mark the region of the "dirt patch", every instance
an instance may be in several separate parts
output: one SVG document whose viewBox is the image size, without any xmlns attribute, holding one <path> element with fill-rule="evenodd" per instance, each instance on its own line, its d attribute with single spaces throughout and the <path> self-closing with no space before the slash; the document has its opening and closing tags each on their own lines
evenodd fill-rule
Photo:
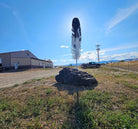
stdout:
<svg viewBox="0 0 138 129">
<path fill-rule="evenodd" d="M 60 70 L 61 69 L 54 69 L 42 70 L 36 69 L 38 70 L 29 70 L 25 71 L 15 72 L 0 73 L 0 88 L 14 86 L 12 85 L 19 84 L 20 84 L 24 82 L 32 79 L 36 79 L 44 77 L 48 77 L 57 75 Z"/>
</svg>

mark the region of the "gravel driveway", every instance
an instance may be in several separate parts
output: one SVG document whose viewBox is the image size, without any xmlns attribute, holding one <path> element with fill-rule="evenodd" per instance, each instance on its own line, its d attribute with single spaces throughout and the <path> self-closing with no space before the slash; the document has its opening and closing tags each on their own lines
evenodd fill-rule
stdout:
<svg viewBox="0 0 138 129">
<path fill-rule="evenodd" d="M 9 87 L 14 85 L 15 84 L 20 84 L 26 81 L 34 79 L 38 79 L 44 77 L 48 77 L 57 75 L 60 70 L 60 69 L 43 70 L 34 69 L 35 70 L 30 70 L 18 72 L 12 72 L 0 73 L 0 88 Z"/>
</svg>

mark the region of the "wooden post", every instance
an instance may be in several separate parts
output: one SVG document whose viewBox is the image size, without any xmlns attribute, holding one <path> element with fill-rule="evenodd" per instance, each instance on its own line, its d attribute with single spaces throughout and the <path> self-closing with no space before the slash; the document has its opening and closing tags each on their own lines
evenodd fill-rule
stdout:
<svg viewBox="0 0 138 129">
<path fill-rule="evenodd" d="M 76 60 L 76 69 L 78 69 L 77 58 Z"/>
<path fill-rule="evenodd" d="M 77 90 L 77 107 L 79 104 L 79 92 Z"/>
<path fill-rule="evenodd" d="M 128 62 L 128 72 L 129 70 L 129 60 Z"/>
</svg>

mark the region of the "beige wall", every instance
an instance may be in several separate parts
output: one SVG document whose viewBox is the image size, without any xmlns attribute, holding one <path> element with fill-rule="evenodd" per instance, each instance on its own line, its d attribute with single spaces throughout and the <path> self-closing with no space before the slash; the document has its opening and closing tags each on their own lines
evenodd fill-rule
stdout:
<svg viewBox="0 0 138 129">
<path fill-rule="evenodd" d="M 18 66 L 21 66 L 28 68 L 32 66 L 33 67 L 48 67 L 53 68 L 53 64 L 52 61 L 46 60 L 48 61 L 37 59 L 36 56 L 33 55 L 30 51 L 26 50 L 27 51 L 21 51 L 5 53 L 0 53 L 0 57 L 2 60 L 2 66 L 5 67 L 10 68 L 16 66 L 14 65 L 18 63 Z M 19 67 L 21 68 L 23 67 Z"/>
<path fill-rule="evenodd" d="M 15 66 L 15 63 L 18 63 L 18 66 L 30 66 L 31 64 L 31 59 L 29 58 L 11 58 L 11 66 Z"/>
<path fill-rule="evenodd" d="M 52 63 L 48 62 L 35 59 L 31 59 L 31 64 L 32 66 L 36 66 L 45 67 L 43 66 L 48 67 L 53 67 Z"/>
<path fill-rule="evenodd" d="M 0 58 L 2 59 L 2 66 L 5 67 L 10 67 L 11 62 L 10 55 L 9 53 L 3 53 L 5 54 L 0 54 Z"/>
<path fill-rule="evenodd" d="M 27 51 L 23 51 L 11 52 L 11 58 L 35 58 L 37 57 L 33 55 L 30 51 L 26 50 Z"/>
</svg>

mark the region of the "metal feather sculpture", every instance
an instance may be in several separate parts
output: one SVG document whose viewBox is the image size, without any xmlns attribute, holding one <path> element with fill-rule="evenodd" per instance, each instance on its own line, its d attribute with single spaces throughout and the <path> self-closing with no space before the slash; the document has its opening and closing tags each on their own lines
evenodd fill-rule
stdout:
<svg viewBox="0 0 138 129">
<path fill-rule="evenodd" d="M 81 31 L 80 22 L 78 18 L 74 18 L 72 22 L 72 51 L 73 57 L 76 61 L 76 68 L 78 68 L 77 64 L 77 60 L 78 60 L 80 56 L 81 44 Z"/>
</svg>

